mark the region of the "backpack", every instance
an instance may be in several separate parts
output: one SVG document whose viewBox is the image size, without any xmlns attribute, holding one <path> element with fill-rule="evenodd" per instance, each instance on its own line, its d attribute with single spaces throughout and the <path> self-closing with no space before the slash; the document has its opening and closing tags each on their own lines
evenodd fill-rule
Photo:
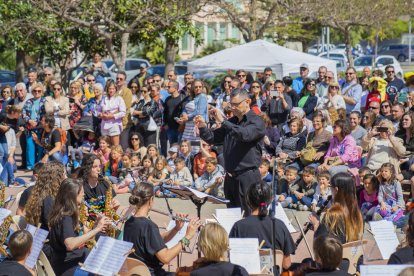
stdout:
<svg viewBox="0 0 414 276">
<path fill-rule="evenodd" d="M 62 146 L 65 146 L 67 141 L 67 136 L 66 131 L 65 131 L 61 128 L 55 128 L 59 131 L 61 139 Z"/>
</svg>

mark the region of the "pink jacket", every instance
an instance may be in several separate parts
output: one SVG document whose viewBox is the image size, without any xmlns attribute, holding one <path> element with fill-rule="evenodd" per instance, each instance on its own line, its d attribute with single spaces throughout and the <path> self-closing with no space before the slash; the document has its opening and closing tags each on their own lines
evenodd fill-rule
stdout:
<svg viewBox="0 0 414 276">
<path fill-rule="evenodd" d="M 334 135 L 331 139 L 329 148 L 324 158 L 339 156 L 343 162 L 351 168 L 355 167 L 359 168 L 361 165 L 361 160 L 359 156 L 355 139 L 351 135 L 348 135 L 340 142 Z"/>
</svg>

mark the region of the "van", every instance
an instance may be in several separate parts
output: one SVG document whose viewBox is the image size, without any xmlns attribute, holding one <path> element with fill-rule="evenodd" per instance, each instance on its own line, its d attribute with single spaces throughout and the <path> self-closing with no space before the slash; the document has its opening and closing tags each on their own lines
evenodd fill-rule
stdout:
<svg viewBox="0 0 414 276">
<path fill-rule="evenodd" d="M 391 55 L 395 57 L 399 62 L 404 62 L 408 59 L 409 55 L 409 49 L 408 45 L 402 44 L 389 44 L 391 45 L 386 45 L 382 46 L 378 52 L 378 55 Z M 411 49 L 412 55 L 411 57 L 413 61 L 414 59 L 414 45 L 411 45 Z"/>
</svg>

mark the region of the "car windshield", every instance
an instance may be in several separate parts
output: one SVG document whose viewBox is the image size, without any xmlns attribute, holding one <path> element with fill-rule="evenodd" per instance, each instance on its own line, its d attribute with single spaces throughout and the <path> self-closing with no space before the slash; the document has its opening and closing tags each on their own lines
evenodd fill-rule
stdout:
<svg viewBox="0 0 414 276">
<path fill-rule="evenodd" d="M 371 66 L 372 64 L 372 58 L 371 56 L 367 56 L 365 57 L 360 57 L 355 60 L 354 65 L 357 66 Z"/>
</svg>

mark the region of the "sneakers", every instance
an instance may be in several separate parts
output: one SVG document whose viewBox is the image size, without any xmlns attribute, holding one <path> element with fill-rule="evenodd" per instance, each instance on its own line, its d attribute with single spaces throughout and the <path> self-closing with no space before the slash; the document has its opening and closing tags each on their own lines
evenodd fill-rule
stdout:
<svg viewBox="0 0 414 276">
<path fill-rule="evenodd" d="M 383 220 L 383 218 L 379 213 L 375 213 L 373 216 L 373 221 L 378 221 Z"/>
<path fill-rule="evenodd" d="M 309 209 L 309 207 L 305 205 L 303 205 L 302 211 L 308 211 Z"/>
<path fill-rule="evenodd" d="M 298 204 L 292 204 L 291 207 L 291 209 L 297 209 L 298 208 Z"/>
</svg>

